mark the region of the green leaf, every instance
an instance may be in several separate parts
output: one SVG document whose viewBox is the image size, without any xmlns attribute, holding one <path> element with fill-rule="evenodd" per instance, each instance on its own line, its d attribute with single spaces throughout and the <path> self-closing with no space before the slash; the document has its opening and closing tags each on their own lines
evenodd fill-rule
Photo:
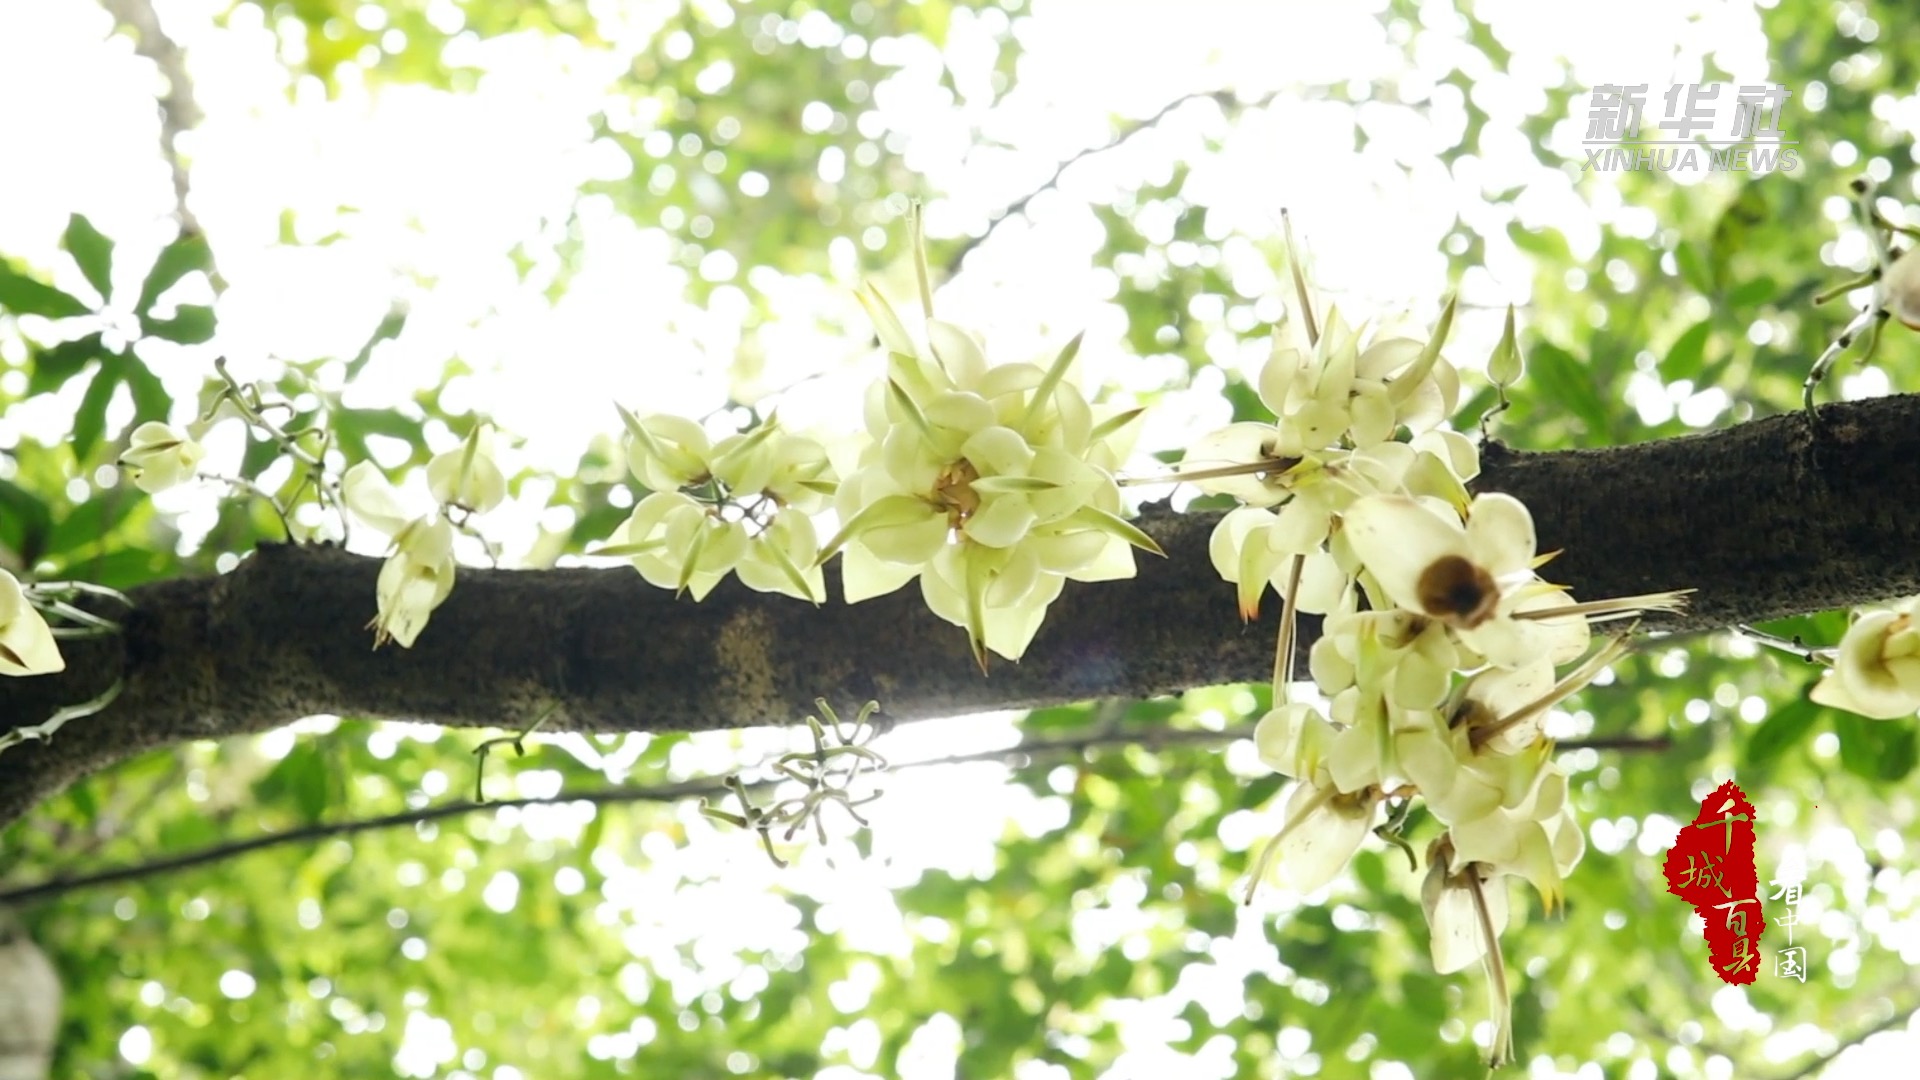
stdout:
<svg viewBox="0 0 1920 1080">
<path fill-rule="evenodd" d="M 1236 423 L 1245 421 L 1271 423 L 1277 418 L 1260 398 L 1256 387 L 1238 379 L 1229 379 L 1221 394 L 1232 408 L 1231 421 Z"/>
<path fill-rule="evenodd" d="M 1609 415 L 1596 387 L 1590 371 L 1573 356 L 1558 346 L 1544 342 L 1535 347 L 1532 366 L 1539 404 L 1564 407 L 1585 423 L 1590 434 L 1604 434 L 1608 431 Z"/>
<path fill-rule="evenodd" d="M 27 396 L 33 396 L 57 390 L 85 367 L 88 362 L 108 355 L 103 348 L 102 334 L 96 333 L 85 337 L 42 349 L 35 349 L 30 356 Z"/>
<path fill-rule="evenodd" d="M 347 363 L 346 376 L 349 381 L 358 376 L 371 360 L 374 351 L 379 344 L 396 339 L 405 328 L 408 316 L 404 309 L 396 307 L 384 318 L 353 359 Z"/>
<path fill-rule="evenodd" d="M 331 418 L 331 427 L 340 446 L 350 460 L 367 460 L 370 455 L 366 440 L 368 435 L 376 434 L 404 440 L 412 447 L 416 455 L 424 454 L 423 421 L 411 417 L 397 409 L 343 409 L 335 410 Z"/>
<path fill-rule="evenodd" d="M 121 373 L 127 384 L 135 406 L 135 422 L 165 421 L 171 412 L 172 400 L 161 381 L 146 365 L 135 358 L 123 364 Z"/>
<path fill-rule="evenodd" d="M 211 254 L 205 240 L 197 234 L 185 234 L 162 250 L 144 281 L 135 309 L 143 321 L 159 298 L 188 274 L 195 271 L 206 271 L 211 265 Z"/>
<path fill-rule="evenodd" d="M 115 353 L 104 360 L 85 393 L 76 411 L 71 432 L 71 445 L 76 462 L 85 463 L 104 433 L 107 409 L 115 389 L 121 381 L 126 359 Z"/>
<path fill-rule="evenodd" d="M 138 548 L 122 548 L 101 554 L 87 552 L 67 560 L 58 560 L 58 572 L 63 576 L 83 579 L 102 586 L 124 590 L 162 578 L 177 567 L 170 553 Z"/>
<path fill-rule="evenodd" d="M 1782 291 L 1777 282 L 1769 276 L 1762 275 L 1740 284 L 1731 291 L 1728 300 L 1729 306 L 1738 312 L 1757 306 L 1780 296 Z"/>
<path fill-rule="evenodd" d="M 63 247 L 72 255 L 86 279 L 105 301 L 110 296 L 113 242 L 97 230 L 86 217 L 75 212 L 70 217 L 62 242 Z"/>
<path fill-rule="evenodd" d="M 1046 372 L 1028 403 L 1022 428 L 1030 428 L 1042 414 L 1045 407 L 1051 403 L 1055 391 L 1080 350 L 1084 336 L 1084 330 L 1074 336 L 1061 351 Z"/>
<path fill-rule="evenodd" d="M 1767 764 L 1777 758 L 1785 751 L 1803 741 L 1823 712 L 1819 706 L 1802 696 L 1771 713 L 1746 739 L 1745 754 L 1748 763 L 1755 766 Z"/>
<path fill-rule="evenodd" d="M 1919 748 L 1912 720 L 1892 721 L 1874 720 L 1833 709 L 1834 729 L 1840 740 L 1841 765 L 1849 772 L 1871 781 L 1892 782 L 1902 780 L 1913 769 Z"/>
<path fill-rule="evenodd" d="M 989 494 L 1024 493 L 1038 493 L 1057 489 L 1062 486 L 1057 482 L 1030 476 L 993 476 L 978 478 L 969 485 L 976 493 Z"/>
<path fill-rule="evenodd" d="M 1904 780 L 1913 769 L 1920 754 L 1920 746 L 1912 719 L 1900 721 L 1881 721 L 1883 750 L 1879 758 L 1878 779 L 1889 783 Z"/>
<path fill-rule="evenodd" d="M 904 413 L 907 420 L 925 439 L 932 441 L 933 435 L 929 422 L 913 399 L 896 379 L 889 378 L 887 382 L 888 401 Z"/>
<path fill-rule="evenodd" d="M 140 317 L 142 332 L 147 335 L 157 337 L 180 344 L 201 344 L 211 339 L 215 331 L 215 318 L 213 308 L 201 305 L 181 305 L 172 319 L 157 319 L 144 315 Z"/>
<path fill-rule="evenodd" d="M 44 551 L 47 536 L 52 526 L 51 512 L 45 503 L 36 495 L 7 480 L 0 480 L 0 544 L 19 555 L 19 563 L 30 566 L 38 561 Z"/>
<path fill-rule="evenodd" d="M 330 801 L 330 783 L 327 763 L 316 746 L 310 740 L 297 743 L 290 752 L 257 783 L 255 790 L 261 804 L 290 803 L 306 823 L 315 823 L 322 817 Z"/>
<path fill-rule="evenodd" d="M 93 308 L 68 294 L 21 273 L 4 261 L 0 261 L 0 309 L 16 314 L 36 315 L 56 319 L 88 314 Z"/>
<path fill-rule="evenodd" d="M 1766 187 L 1753 177 L 1745 185 L 1717 222 L 1709 244 L 1709 261 L 1715 293 L 1728 285 L 1729 270 L 1734 257 L 1755 249 L 1754 236 L 1756 230 L 1772 219 L 1774 212 L 1769 203 Z"/>
<path fill-rule="evenodd" d="M 257 479 L 265 470 L 282 456 L 282 448 L 275 440 L 255 438 L 250 435 L 242 456 L 241 475 L 248 480 Z M 364 443 L 361 452 L 352 456 L 354 460 L 365 460 L 369 457 L 364 451 Z"/>
<path fill-rule="evenodd" d="M 1660 367 L 1660 375 L 1664 380 L 1690 379 L 1700 372 L 1703 362 L 1705 348 L 1711 328 L 1711 320 L 1701 320 L 1683 333 L 1669 350 L 1665 361 Z"/>
<path fill-rule="evenodd" d="M 1556 265 L 1570 264 L 1574 261 L 1564 238 L 1557 230 L 1528 228 L 1516 222 L 1510 222 L 1507 227 L 1508 236 L 1517 248 L 1535 256 L 1548 263 Z"/>
<path fill-rule="evenodd" d="M 95 546 L 111 534 L 132 511 L 149 503 L 130 484 L 96 492 L 93 497 L 77 506 L 52 528 L 45 545 L 45 556 L 60 557 L 83 548 Z"/>
<path fill-rule="evenodd" d="M 1692 242 L 1683 242 L 1674 249 L 1675 260 L 1683 281 L 1701 294 L 1710 294 L 1714 291 L 1712 277 L 1698 243 Z"/>
</svg>

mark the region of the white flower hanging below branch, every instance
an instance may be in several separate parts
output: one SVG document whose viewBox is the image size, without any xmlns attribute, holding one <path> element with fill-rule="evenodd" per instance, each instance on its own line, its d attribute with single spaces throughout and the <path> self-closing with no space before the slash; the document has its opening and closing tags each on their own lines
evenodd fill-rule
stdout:
<svg viewBox="0 0 1920 1080">
<path fill-rule="evenodd" d="M 416 512 L 408 509 L 395 489 L 371 462 L 361 462 L 348 470 L 342 482 L 342 498 L 349 511 L 365 525 L 393 538 L 376 586 L 377 613 L 368 625 L 374 631 L 376 648 L 390 640 L 410 648 L 437 607 L 444 602 L 453 588 L 456 570 L 453 549 L 454 528 L 499 505 L 506 496 L 505 478 L 492 456 L 490 427 L 478 423 L 459 447 L 435 456 L 427 466 L 428 487 L 437 503 L 431 508 Z"/>
<path fill-rule="evenodd" d="M 1609 638 L 1593 651 L 1590 625 L 1681 607 L 1681 591 L 1581 603 L 1542 577 L 1532 516 L 1522 502 L 1506 494 L 1467 495 L 1480 466 L 1475 444 L 1442 424 L 1458 399 L 1459 374 L 1441 354 L 1455 307 L 1448 302 L 1431 337 L 1403 325 L 1373 330 L 1329 308 L 1321 318 L 1295 265 L 1298 300 L 1257 383 L 1274 423 L 1237 423 L 1196 441 L 1175 477 L 1245 503 L 1217 523 L 1210 549 L 1216 571 L 1238 586 L 1240 614 L 1250 620 L 1270 587 L 1284 600 L 1274 666 L 1273 709 L 1257 724 L 1255 742 L 1263 762 L 1299 782 L 1285 798 L 1281 827 L 1254 859 L 1246 900 L 1264 879 L 1305 894 L 1330 884 L 1372 833 L 1409 850 L 1400 832 L 1416 799 L 1445 830 L 1428 846 L 1429 869 L 1422 897 L 1438 971 L 1452 972 L 1482 961 L 1494 1003 L 1488 1061 L 1498 1065 L 1512 1057 L 1508 972 L 1497 941 L 1509 918 L 1504 876 L 1527 879 L 1552 912 L 1585 845 L 1542 722 L 1548 710 L 1587 684 L 1625 651 L 1624 638 Z M 1292 699 L 1294 622 L 1302 611 L 1325 616 L 1307 665 L 1321 703 Z M 1522 365 L 1511 333 L 1496 356 L 1500 379 L 1511 382 Z"/>
</svg>

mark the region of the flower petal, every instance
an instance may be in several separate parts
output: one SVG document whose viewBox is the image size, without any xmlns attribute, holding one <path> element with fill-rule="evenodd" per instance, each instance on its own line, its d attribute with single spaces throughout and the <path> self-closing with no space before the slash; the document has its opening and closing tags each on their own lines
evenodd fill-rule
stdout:
<svg viewBox="0 0 1920 1080">
<path fill-rule="evenodd" d="M 1447 557 L 1464 558 L 1469 550 L 1464 530 L 1425 508 L 1422 504 L 1403 496 L 1371 496 L 1359 500 L 1341 514 L 1342 535 L 1393 603 L 1414 612 L 1430 613 L 1423 603 L 1421 582 L 1428 569 Z"/>
</svg>

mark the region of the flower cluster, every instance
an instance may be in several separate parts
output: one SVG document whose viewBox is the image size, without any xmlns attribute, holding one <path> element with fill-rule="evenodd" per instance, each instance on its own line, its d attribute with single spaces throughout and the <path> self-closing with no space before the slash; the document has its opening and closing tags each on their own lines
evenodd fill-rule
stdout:
<svg viewBox="0 0 1920 1080">
<path fill-rule="evenodd" d="M 839 554 L 847 603 L 888 594 L 918 578 L 924 600 L 936 615 L 966 630 L 975 660 L 985 672 L 989 650 L 1016 661 L 1023 655 L 1066 580 L 1099 581 L 1133 576 L 1132 547 L 1162 553 L 1152 539 L 1124 519 L 1114 471 L 1127 453 L 1140 410 L 1097 410 L 1067 377 L 1080 345 L 1077 337 L 1047 366 L 1023 363 L 990 365 L 977 337 L 935 316 L 916 212 L 913 244 L 925 317 L 924 341 L 911 333 L 881 292 L 868 285 L 859 294 L 887 356 L 886 371 L 865 396 L 863 440 L 842 462 L 841 478 L 819 442 L 783 431 L 772 421 L 714 443 L 699 423 L 665 414 L 639 417 L 623 410 L 629 471 L 650 492 L 597 554 L 626 556 L 650 583 L 703 598 L 730 572 L 751 588 L 820 603 L 825 599 L 824 562 Z M 821 544 L 811 515 L 831 508 L 840 527 Z"/>
<path fill-rule="evenodd" d="M 1920 597 L 1909 597 L 1884 608 L 1859 610 L 1833 655 L 1833 664 L 1809 694 L 1814 702 L 1877 719 L 1892 719 L 1910 716 L 1920 709 L 1920 626 L 1915 623 L 1920 614 Z"/>
<path fill-rule="evenodd" d="M 1249 891 L 1267 877 L 1302 893 L 1317 890 L 1338 875 L 1371 832 L 1405 845 L 1398 833 L 1416 797 L 1446 830 L 1431 846 L 1423 896 L 1436 968 L 1447 973 L 1483 961 L 1495 996 L 1494 1060 L 1510 1054 L 1505 973 L 1497 939 L 1508 917 L 1502 876 L 1531 881 L 1551 911 L 1584 847 L 1562 773 L 1540 728 L 1547 710 L 1592 679 L 1625 650 L 1618 638 L 1590 653 L 1590 623 L 1676 607 L 1680 595 L 1668 593 L 1583 604 L 1539 577 L 1534 524 L 1524 504 L 1502 493 L 1469 496 L 1467 485 L 1478 473 L 1478 449 L 1463 436 L 1438 426 L 1455 405 L 1459 375 L 1439 354 L 1453 317 L 1450 303 L 1431 339 L 1348 326 L 1335 311 L 1318 327 L 1303 292 L 1289 340 L 1282 328 L 1258 386 L 1275 424 L 1238 423 L 1196 442 L 1179 474 L 1207 491 L 1234 495 L 1246 505 L 1223 516 L 1212 537 L 1211 555 L 1222 577 L 1237 584 L 1242 617 L 1252 619 L 1268 587 L 1284 600 L 1274 676 L 1274 708 L 1256 725 L 1256 746 L 1264 763 L 1299 782 L 1287 797 L 1283 827 L 1257 856 Z M 1325 616 L 1307 665 L 1326 707 L 1290 698 L 1295 619 L 1303 611 Z"/>
<path fill-rule="evenodd" d="M 989 366 L 979 340 L 960 327 L 934 318 L 926 289 L 926 344 L 911 335 L 882 294 L 870 287 L 860 294 L 888 356 L 887 376 L 871 388 L 865 405 L 869 441 L 835 499 L 843 525 L 822 556 L 841 551 L 846 600 L 850 603 L 893 591 L 918 577 L 925 602 L 936 615 L 967 630 L 976 660 L 985 671 L 988 650 L 1015 661 L 1023 655 L 1065 580 L 1098 581 L 1134 576 L 1133 546 L 1161 554 L 1155 542 L 1124 519 L 1112 470 L 1124 453 L 1136 410 L 1100 416 L 1065 376 L 1079 349 L 1077 337 L 1046 367 L 1022 363 Z"/>
<path fill-rule="evenodd" d="M 784 431 L 773 418 L 750 431 L 711 442 L 699 423 L 669 415 L 637 417 L 622 408 L 621 415 L 628 431 L 627 460 L 631 476 L 650 491 L 599 554 L 626 555 L 648 583 L 703 598 L 731 571 L 751 589 L 788 595 L 818 604 L 825 598 L 824 579 L 818 566 L 820 550 L 810 513 L 824 508 L 838 486 L 825 449 L 818 441 Z"/>
<path fill-rule="evenodd" d="M 436 506 L 417 513 L 405 506 L 399 494 L 374 464 L 363 461 L 349 469 L 342 480 L 342 501 L 360 522 L 393 538 L 376 586 L 378 611 L 368 626 L 374 630 L 376 648 L 390 640 L 410 648 L 434 611 L 448 596 L 454 584 L 453 528 L 499 505 L 507 495 L 505 478 L 492 456 L 490 428 L 478 424 L 458 448 L 438 454 L 428 462 L 427 481 Z"/>
</svg>

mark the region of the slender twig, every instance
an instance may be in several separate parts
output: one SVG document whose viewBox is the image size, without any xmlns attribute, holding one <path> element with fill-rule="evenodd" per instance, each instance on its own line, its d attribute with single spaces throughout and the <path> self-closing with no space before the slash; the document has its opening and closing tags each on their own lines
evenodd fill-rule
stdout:
<svg viewBox="0 0 1920 1080">
<path fill-rule="evenodd" d="M 188 204 L 189 176 L 180 152 L 181 136 L 201 123 L 202 115 L 195 98 L 182 49 L 163 31 L 153 4 L 148 0 L 102 0 L 103 5 L 116 21 L 131 29 L 136 53 L 154 63 L 167 82 L 167 90 L 159 99 L 162 153 L 169 167 L 175 195 L 176 211 L 184 234 L 198 234 L 202 230 Z"/>
<path fill-rule="evenodd" d="M 207 472 L 199 473 L 199 478 L 226 484 L 243 493 L 251 495 L 266 502 L 275 513 L 283 528 L 283 532 L 287 542 L 294 542 L 295 538 L 294 532 L 286 510 L 274 496 L 256 483 L 243 477 Z"/>
<path fill-rule="evenodd" d="M 219 862 L 268 848 L 423 823 L 479 811 L 523 806 L 580 803 L 611 805 L 647 802 L 671 803 L 689 799 L 719 798 L 730 791 L 723 777 L 707 777 L 675 783 L 645 787 L 613 788 L 548 797 L 496 800 L 484 803 L 463 800 L 375 817 L 318 824 L 221 844 L 162 858 L 0 891 L 0 907 L 36 901 L 91 887 L 128 881 Z M 904 763 L 894 766 L 892 771 L 983 761 L 1001 761 L 1015 766 L 1031 763 L 1033 758 L 1064 755 L 1110 744 L 1137 744 L 1161 747 L 1188 744 L 1219 744 L 1253 735 L 1251 724 L 1218 731 L 1176 729 L 1031 740 L 1013 748 L 984 751 Z M 778 780 L 744 786 L 749 793 L 775 789 Z"/>
<path fill-rule="evenodd" d="M 488 803 L 484 790 L 485 768 L 488 757 L 495 746 L 511 745 L 517 757 L 525 756 L 525 741 L 558 709 L 558 703 L 551 703 L 517 734 L 487 739 L 475 746 L 472 752 L 476 756 L 475 773 L 475 790 L 474 803 L 481 806 Z"/>
<path fill-rule="evenodd" d="M 317 824 L 210 846 L 172 856 L 0 890 L 0 907 L 38 902 L 88 888 L 131 881 L 217 863 L 265 849 L 385 829 L 404 827 L 480 811 L 525 806 L 588 803 L 601 806 L 637 803 L 671 803 L 689 799 L 718 798 L 730 792 L 724 777 L 706 777 L 676 783 L 644 787 L 612 788 L 537 798 L 518 798 L 486 802 L 458 801 L 376 817 Z M 1255 724 L 1240 724 L 1217 730 L 1164 728 L 1115 730 L 1099 724 L 1085 734 L 1023 741 L 1019 746 L 892 764 L 891 771 L 988 761 L 1022 767 L 1099 748 L 1122 745 L 1159 749 L 1187 746 L 1214 748 L 1254 736 Z M 1584 748 L 1658 752 L 1671 746 L 1665 736 L 1652 738 L 1620 737 L 1558 742 L 1560 750 Z M 774 780 L 744 786 L 748 792 L 771 791 L 783 781 Z"/>
<path fill-rule="evenodd" d="M 991 218 L 985 231 L 978 236 L 966 238 L 947 260 L 946 268 L 949 276 L 957 275 L 965 258 L 988 239 L 1009 218 L 1022 214 L 1035 198 L 1057 187 L 1065 171 L 1082 160 L 1115 149 L 1142 132 L 1157 125 L 1176 110 L 1192 101 L 1210 97 L 1224 106 L 1233 104 L 1234 96 L 1229 90 L 1191 92 L 1173 100 L 1149 117 L 1126 126 L 1106 143 L 1086 148 L 1059 162 L 1045 182 L 1005 207 Z"/>
<path fill-rule="evenodd" d="M 1875 1035 L 1891 1030 L 1906 1023 L 1920 1010 L 1920 1006 L 1902 1010 L 1896 1009 L 1891 1015 L 1839 1043 L 1833 1050 L 1816 1056 L 1798 1070 L 1783 1076 L 1780 1080 L 1804 1080 L 1815 1075 L 1847 1050 L 1864 1042 Z"/>
</svg>

